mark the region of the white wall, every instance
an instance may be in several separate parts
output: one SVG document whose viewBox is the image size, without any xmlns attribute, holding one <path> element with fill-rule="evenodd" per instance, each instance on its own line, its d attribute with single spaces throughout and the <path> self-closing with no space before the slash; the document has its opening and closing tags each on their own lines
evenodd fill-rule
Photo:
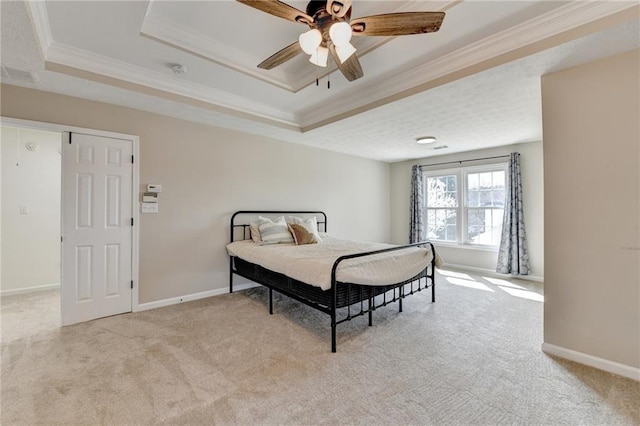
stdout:
<svg viewBox="0 0 640 426">
<path fill-rule="evenodd" d="M 61 140 L 61 134 L 8 127 L 1 128 L 2 169 L 2 227 L 1 252 L 2 273 L 1 290 L 5 293 L 35 287 L 54 285 L 59 283 L 60 267 L 60 194 L 61 158 L 59 151 Z M 36 142 L 39 146 L 38 150 L 32 152 L 25 147 L 28 142 Z M 20 206 L 28 207 L 29 214 L 20 214 Z"/>
<path fill-rule="evenodd" d="M 582 360 L 593 357 L 635 368 L 636 377 L 640 378 L 640 79 L 640 49 L 627 53 L 544 76 L 542 80 L 545 192 L 545 266 L 544 343 L 583 354 Z"/>
<path fill-rule="evenodd" d="M 140 139 L 140 186 L 150 183 L 163 184 L 163 190 L 159 197 L 159 213 L 140 215 L 140 252 L 139 303 L 149 303 L 207 291 L 227 288 L 229 266 L 225 246 L 228 241 L 229 218 L 234 211 L 248 209 L 285 209 L 324 210 L 328 216 L 329 232 L 348 238 L 377 241 L 389 241 L 389 164 L 332 152 L 117 106 L 2 84 L 0 109 L 2 116 L 138 135 Z"/>
<path fill-rule="evenodd" d="M 512 145 L 496 148 L 424 158 L 391 164 L 391 238 L 393 243 L 404 244 L 408 243 L 409 225 L 409 208 L 411 167 L 415 164 L 430 164 L 505 155 L 514 152 L 520 152 L 521 169 L 523 184 L 525 222 L 530 260 L 530 276 L 544 278 L 544 230 L 543 207 L 543 161 L 542 142 L 532 142 Z M 435 244 L 445 263 L 495 271 L 497 260 L 497 251 L 467 247 L 461 248 Z M 453 165 L 446 165 L 428 169 L 432 170 L 449 168 Z M 487 162 L 473 162 L 462 165 L 479 165 Z"/>
</svg>

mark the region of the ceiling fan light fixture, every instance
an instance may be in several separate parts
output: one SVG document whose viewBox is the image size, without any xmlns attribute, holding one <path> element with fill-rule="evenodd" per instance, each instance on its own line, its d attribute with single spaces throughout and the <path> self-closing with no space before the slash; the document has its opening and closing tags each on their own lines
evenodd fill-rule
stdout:
<svg viewBox="0 0 640 426">
<path fill-rule="evenodd" d="M 304 33 L 299 36 L 299 42 L 300 46 L 305 53 L 312 55 L 316 52 L 320 45 L 322 41 L 322 35 L 318 29 L 312 29 Z"/>
<path fill-rule="evenodd" d="M 422 136 L 415 139 L 418 144 L 428 144 L 435 143 L 436 141 L 436 137 L 432 136 Z"/>
<path fill-rule="evenodd" d="M 327 65 L 329 50 L 325 47 L 319 46 L 311 55 L 309 62 L 315 65 L 322 67 L 326 67 Z"/>
<path fill-rule="evenodd" d="M 344 44 L 346 45 L 339 46 L 335 46 L 336 53 L 341 63 L 343 63 L 356 52 L 356 48 L 352 45 L 349 43 Z"/>
<path fill-rule="evenodd" d="M 329 33 L 331 40 L 337 47 L 341 47 L 345 45 L 349 44 L 352 36 L 352 31 L 351 27 L 348 23 L 343 21 L 343 22 L 334 23 L 329 29 Z"/>
</svg>

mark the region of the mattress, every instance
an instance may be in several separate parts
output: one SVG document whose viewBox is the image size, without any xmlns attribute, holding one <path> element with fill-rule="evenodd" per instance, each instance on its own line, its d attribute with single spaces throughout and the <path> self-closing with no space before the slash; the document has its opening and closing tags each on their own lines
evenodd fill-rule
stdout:
<svg viewBox="0 0 640 426">
<path fill-rule="evenodd" d="M 394 247 L 393 245 L 378 243 L 369 243 L 340 239 L 327 234 L 323 234 L 321 243 L 304 245 L 287 244 L 259 245 L 250 240 L 236 241 L 227 245 L 228 254 L 314 286 L 327 290 L 331 288 L 331 269 L 336 259 L 340 256 Z M 428 266 L 434 256 L 429 247 L 411 247 L 406 249 L 341 261 L 336 271 L 336 279 L 340 282 L 367 285 L 387 285 L 404 281 L 418 274 Z M 436 267 L 442 262 L 436 253 Z"/>
</svg>

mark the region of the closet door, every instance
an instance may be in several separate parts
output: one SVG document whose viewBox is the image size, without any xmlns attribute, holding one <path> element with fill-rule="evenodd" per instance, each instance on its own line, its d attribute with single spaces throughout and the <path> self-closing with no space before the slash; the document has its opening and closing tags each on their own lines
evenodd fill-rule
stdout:
<svg viewBox="0 0 640 426">
<path fill-rule="evenodd" d="M 132 196 L 133 168 L 132 161 L 133 141 L 76 133 L 63 133 L 62 201 L 62 269 L 61 274 L 62 324 L 67 325 L 131 311 L 132 307 L 132 267 L 133 209 Z"/>
</svg>

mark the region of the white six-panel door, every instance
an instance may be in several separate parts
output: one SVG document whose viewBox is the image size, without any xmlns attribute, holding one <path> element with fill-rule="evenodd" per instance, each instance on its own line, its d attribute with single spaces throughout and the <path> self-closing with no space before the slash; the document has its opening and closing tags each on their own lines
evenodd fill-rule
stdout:
<svg viewBox="0 0 640 426">
<path fill-rule="evenodd" d="M 131 311 L 132 307 L 132 265 L 133 211 L 132 194 L 133 170 L 132 159 L 133 141 L 76 133 L 63 133 L 62 201 L 62 266 L 61 276 L 62 324 L 67 325 Z"/>
</svg>

